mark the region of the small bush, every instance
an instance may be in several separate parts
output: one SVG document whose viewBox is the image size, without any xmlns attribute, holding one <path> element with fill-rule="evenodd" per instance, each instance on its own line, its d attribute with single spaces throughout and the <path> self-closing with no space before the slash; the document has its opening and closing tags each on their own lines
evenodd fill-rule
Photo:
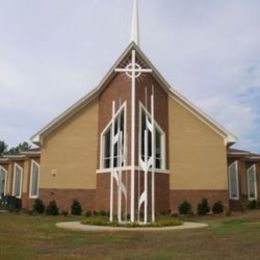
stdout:
<svg viewBox="0 0 260 260">
<path fill-rule="evenodd" d="M 182 225 L 183 223 L 180 219 L 176 218 L 172 218 L 170 219 L 163 219 L 159 220 L 154 223 L 153 223 L 149 226 L 154 227 L 166 227 L 175 226 Z"/>
<path fill-rule="evenodd" d="M 102 212 L 101 210 L 99 214 L 102 216 L 107 216 L 107 213 L 106 212 L 102 210 Z"/>
<path fill-rule="evenodd" d="M 249 202 L 247 206 L 248 209 L 256 209 L 257 207 L 257 201 L 255 200 L 253 200 Z"/>
<path fill-rule="evenodd" d="M 92 216 L 92 212 L 91 211 L 87 211 L 85 214 L 85 217 L 89 217 Z"/>
<path fill-rule="evenodd" d="M 28 215 L 33 216 L 35 211 L 30 209 L 30 210 L 27 211 Z"/>
<path fill-rule="evenodd" d="M 179 205 L 178 210 L 180 214 L 184 215 L 191 214 L 192 212 L 192 207 L 190 203 L 185 200 L 186 201 L 184 201 Z"/>
<path fill-rule="evenodd" d="M 219 201 L 215 203 L 212 208 L 212 211 L 214 214 L 218 214 L 223 213 L 224 209 L 223 205 L 221 201 Z"/>
<path fill-rule="evenodd" d="M 58 208 L 55 200 L 54 200 L 50 202 L 47 207 L 46 211 L 47 215 L 52 215 L 54 216 L 59 214 L 59 210 Z"/>
<path fill-rule="evenodd" d="M 19 212 L 22 208 L 22 200 L 13 196 L 8 195 L 3 197 L 2 198 L 0 202 L 0 209 L 8 210 L 12 212 Z"/>
<path fill-rule="evenodd" d="M 97 211 L 93 211 L 93 216 L 99 216 L 99 213 Z"/>
<path fill-rule="evenodd" d="M 62 215 L 65 217 L 67 217 L 69 215 L 68 211 L 62 211 Z"/>
<path fill-rule="evenodd" d="M 197 211 L 198 215 L 207 215 L 208 212 L 209 214 L 210 209 L 207 199 L 203 198 L 205 199 L 202 199 L 200 203 L 198 204 Z"/>
<path fill-rule="evenodd" d="M 45 206 L 42 200 L 38 199 L 36 199 L 34 203 L 33 208 L 34 212 L 39 213 L 37 214 L 41 214 L 44 213 L 45 209 Z"/>
<path fill-rule="evenodd" d="M 169 209 L 163 209 L 162 211 L 161 209 L 160 215 L 165 216 L 169 216 L 171 214 L 171 210 Z"/>
<path fill-rule="evenodd" d="M 101 226 L 108 226 L 113 224 L 109 222 L 109 219 L 103 216 L 92 216 L 90 217 L 86 217 L 83 219 L 81 221 L 82 224 L 90 225 Z"/>
<path fill-rule="evenodd" d="M 120 224 L 116 221 L 111 222 L 110 223 L 108 218 L 103 216 L 95 216 L 90 217 L 86 217 L 80 221 L 82 222 L 80 223 L 87 225 L 103 226 L 122 227 L 132 228 L 139 227 L 165 227 L 182 225 L 183 223 L 180 219 L 174 218 L 160 219 L 158 220 L 154 223 L 152 223 L 145 225 L 140 224 L 135 222 L 133 223 Z"/>
<path fill-rule="evenodd" d="M 71 206 L 71 214 L 74 215 L 81 215 L 82 213 L 82 208 L 80 202 L 78 200 L 74 200 Z"/>
</svg>

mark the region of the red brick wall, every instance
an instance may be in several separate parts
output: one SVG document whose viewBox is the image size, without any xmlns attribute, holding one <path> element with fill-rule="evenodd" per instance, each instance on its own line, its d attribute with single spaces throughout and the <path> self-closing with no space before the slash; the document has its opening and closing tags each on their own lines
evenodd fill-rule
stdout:
<svg viewBox="0 0 260 260">
<path fill-rule="evenodd" d="M 198 203 L 200 202 L 202 198 L 204 198 L 208 199 L 208 201 L 211 207 L 212 207 L 215 202 L 220 201 L 221 201 L 226 209 L 230 208 L 229 207 L 229 200 L 228 191 L 226 190 L 171 190 L 170 193 L 170 209 L 174 212 L 178 212 L 178 206 L 184 201 L 182 200 L 187 200 L 192 205 L 193 211 L 194 212 L 196 212 Z"/>
<path fill-rule="evenodd" d="M 69 211 L 72 203 L 74 199 L 78 199 L 81 204 L 82 208 L 84 211 L 93 210 L 95 209 L 96 195 L 96 191 L 94 190 L 81 190 L 55 189 L 40 189 L 40 200 L 41 198 L 46 206 L 47 206 L 50 201 L 55 200 L 58 206 L 60 211 Z"/>
<path fill-rule="evenodd" d="M 108 173 L 101 173 L 97 174 L 97 180 L 96 201 L 96 210 L 99 211 L 103 210 L 106 211 L 110 211 L 110 173 L 106 172 Z M 128 171 L 122 173 L 122 181 L 124 184 L 127 190 L 127 202 L 124 198 L 122 194 L 122 209 L 126 209 L 124 208 L 127 207 L 127 212 L 129 212 L 130 208 L 130 183 L 131 181 L 130 172 Z M 117 187 L 115 181 L 114 182 L 114 187 L 113 185 L 114 193 L 113 208 L 113 212 L 116 213 L 117 209 Z"/>
<path fill-rule="evenodd" d="M 128 149 L 127 154 L 129 155 L 131 154 L 130 149 L 131 139 L 131 85 L 129 80 L 125 74 L 118 74 L 109 84 L 102 92 L 99 97 L 99 122 L 98 131 L 99 129 L 98 135 L 100 138 L 100 135 L 110 121 L 112 117 L 112 102 L 115 101 L 116 103 L 116 111 L 119 107 L 119 103 L 123 104 L 126 100 L 127 104 L 127 116 L 126 120 L 128 139 L 127 141 L 128 145 Z M 97 165 L 97 169 L 99 169 L 100 161 L 100 139 L 99 137 L 98 147 L 98 151 L 97 158 L 98 156 Z M 128 156 L 128 165 L 130 162 L 130 156 Z"/>
<path fill-rule="evenodd" d="M 168 143 L 169 143 L 168 138 L 168 95 L 154 78 L 151 74 L 144 74 L 137 80 L 136 95 L 136 161 L 138 158 L 138 145 L 139 138 L 138 140 L 139 134 L 139 101 L 145 106 L 147 110 L 151 113 L 151 102 L 152 86 L 154 86 L 154 97 L 155 121 L 157 122 L 164 132 L 166 137 L 165 143 L 166 145 L 166 168 L 169 168 L 168 159 L 169 152 Z M 145 97 L 147 92 L 147 98 Z"/>
</svg>

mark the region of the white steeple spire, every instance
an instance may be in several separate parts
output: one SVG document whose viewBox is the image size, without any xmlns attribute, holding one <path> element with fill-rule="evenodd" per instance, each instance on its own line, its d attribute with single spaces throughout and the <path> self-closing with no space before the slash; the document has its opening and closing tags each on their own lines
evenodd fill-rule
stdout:
<svg viewBox="0 0 260 260">
<path fill-rule="evenodd" d="M 135 42 L 138 46 L 139 44 L 139 22 L 138 5 L 138 0 L 134 0 L 133 10 L 132 19 L 132 26 L 131 31 L 130 42 Z"/>
</svg>

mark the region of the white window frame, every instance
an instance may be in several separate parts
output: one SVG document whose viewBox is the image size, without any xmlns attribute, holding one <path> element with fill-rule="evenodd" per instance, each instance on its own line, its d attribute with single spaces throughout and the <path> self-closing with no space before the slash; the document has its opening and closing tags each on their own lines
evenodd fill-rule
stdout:
<svg viewBox="0 0 260 260">
<path fill-rule="evenodd" d="M 39 197 L 39 192 L 40 176 L 40 164 L 35 161 L 36 160 L 31 160 L 30 171 L 30 179 L 29 194 L 29 198 L 34 199 L 35 199 Z M 32 180 L 33 170 L 33 166 L 34 164 L 37 168 L 38 166 L 38 174 L 37 183 L 38 181 L 37 186 L 37 193 L 36 195 L 32 195 Z"/>
<path fill-rule="evenodd" d="M 257 200 L 258 196 L 257 191 L 257 183 L 256 168 L 256 164 L 255 164 L 251 166 L 247 169 L 246 173 L 247 175 L 247 186 L 248 200 L 251 201 Z M 254 171 L 254 195 L 253 199 L 251 196 L 250 198 L 250 190 L 249 175 L 250 171 L 253 167 Z"/>
<path fill-rule="evenodd" d="M 161 134 L 161 146 L 162 158 L 161 160 L 162 164 L 161 168 L 155 168 L 155 171 L 162 171 L 166 170 L 166 137 L 165 133 L 156 121 L 154 118 L 154 123 L 155 127 Z M 141 154 L 141 138 L 142 134 L 141 132 L 142 114 L 142 109 L 151 119 L 151 115 L 150 113 L 147 109 L 142 103 L 143 102 L 139 102 L 139 132 L 138 136 L 139 140 L 138 143 L 139 154 Z M 156 155 L 155 157 L 155 161 L 154 163 L 156 167 Z M 155 140 L 154 140 L 155 142 L 157 141 Z"/>
<path fill-rule="evenodd" d="M 239 187 L 239 183 L 238 168 L 238 162 L 237 160 L 235 161 L 231 164 L 229 165 L 228 170 L 228 174 L 229 190 L 229 196 L 230 200 L 239 200 L 240 195 L 239 192 L 240 194 Z M 233 165 L 235 165 L 236 169 L 236 180 L 237 192 L 237 196 L 235 197 L 233 197 L 231 193 L 232 193 L 231 185 L 230 170 Z"/>
<path fill-rule="evenodd" d="M 100 159 L 99 166 L 100 170 L 109 170 L 109 168 L 105 168 L 104 165 L 104 161 L 105 139 L 104 135 L 111 125 L 112 123 L 112 118 L 107 125 L 103 130 L 100 135 Z M 127 163 L 127 102 L 125 101 L 115 114 L 115 118 L 116 117 L 124 110 L 124 136 L 126 151 L 126 155 L 123 162 L 123 167 L 126 167 Z M 110 167 L 111 169 L 111 166 Z"/>
<path fill-rule="evenodd" d="M 13 177 L 13 186 L 12 195 L 15 196 L 15 197 L 20 199 L 22 196 L 23 179 L 23 169 L 19 164 L 15 163 L 14 162 Z M 21 174 L 20 189 L 19 189 L 20 191 L 19 194 L 20 192 L 19 196 L 16 196 L 15 194 L 15 190 L 16 174 L 16 170 L 17 168 L 21 170 Z"/>
<path fill-rule="evenodd" d="M 6 196 L 7 186 L 7 178 L 8 172 L 4 167 L 0 166 L 0 171 L 3 171 L 5 176 L 4 180 L 5 178 L 4 191 L 3 193 L 5 197 Z M 1 199 L 1 195 L 0 193 L 0 197 Z"/>
</svg>

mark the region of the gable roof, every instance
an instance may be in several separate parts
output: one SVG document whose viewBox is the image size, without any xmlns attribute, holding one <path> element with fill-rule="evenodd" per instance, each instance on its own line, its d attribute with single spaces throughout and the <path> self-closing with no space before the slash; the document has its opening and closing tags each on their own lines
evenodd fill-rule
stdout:
<svg viewBox="0 0 260 260">
<path fill-rule="evenodd" d="M 99 94 L 107 85 L 116 74 L 115 70 L 123 61 L 127 56 L 132 49 L 135 49 L 140 58 L 153 70 L 152 74 L 169 95 L 171 97 L 179 102 L 183 105 L 198 117 L 198 118 L 209 126 L 224 138 L 226 144 L 234 144 L 238 140 L 235 136 L 209 116 L 200 109 L 194 105 L 187 99 L 177 91 L 170 86 L 170 85 L 163 77 L 160 73 L 150 61 L 139 47 L 133 42 L 132 42 L 121 55 L 96 88 L 95 88 L 73 105 L 66 110 L 43 128 L 35 134 L 29 139 L 36 144 L 40 144 L 43 137 L 55 129 L 70 117 L 74 115 L 78 111 L 87 104 L 94 100 Z"/>
</svg>

